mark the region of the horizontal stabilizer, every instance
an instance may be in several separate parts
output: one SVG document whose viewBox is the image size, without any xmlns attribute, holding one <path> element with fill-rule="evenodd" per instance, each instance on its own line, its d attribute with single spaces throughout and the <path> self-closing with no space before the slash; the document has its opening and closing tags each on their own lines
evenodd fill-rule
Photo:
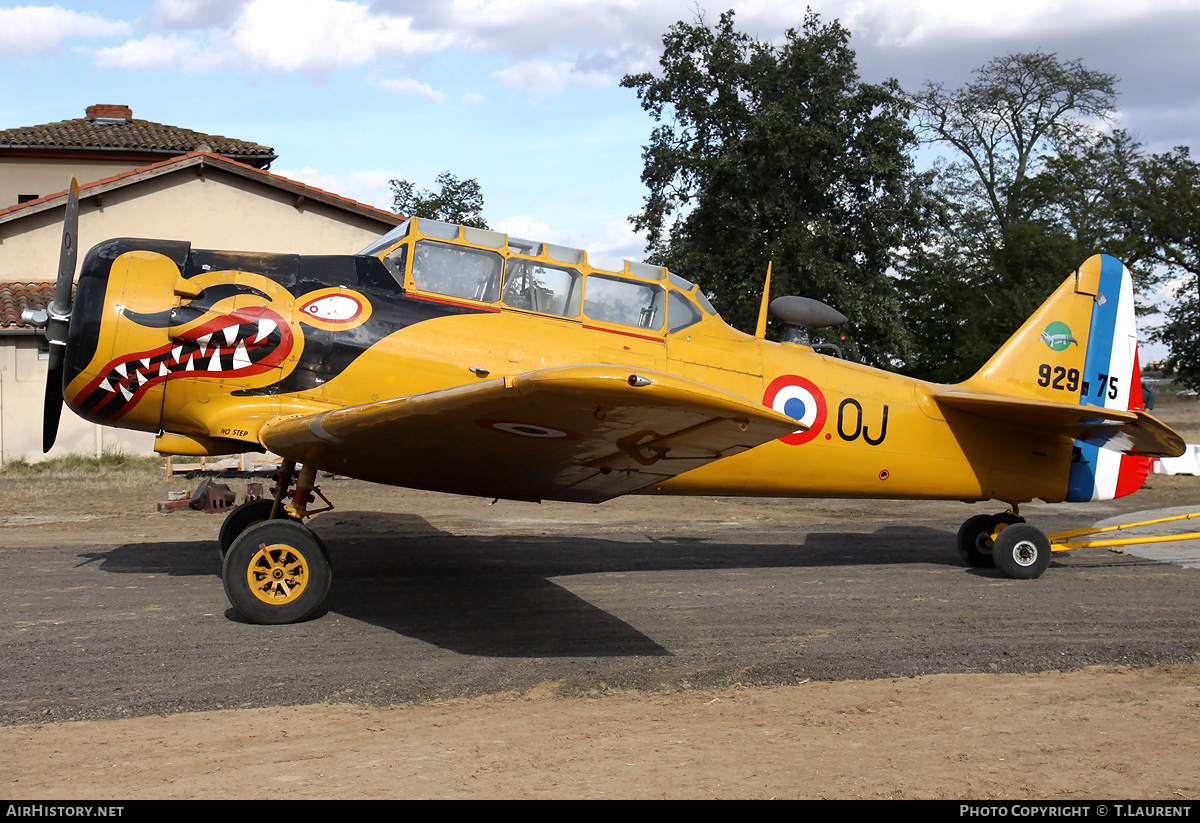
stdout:
<svg viewBox="0 0 1200 823">
<path fill-rule="evenodd" d="M 1021 398 L 962 391 L 945 391 L 934 394 L 939 405 L 1014 425 L 1056 430 L 1065 436 L 1108 449 L 1134 455 L 1172 457 L 1181 455 L 1186 447 L 1182 438 L 1171 429 L 1144 411 L 1112 409 L 1089 405 L 1075 405 L 1031 398 Z"/>
</svg>

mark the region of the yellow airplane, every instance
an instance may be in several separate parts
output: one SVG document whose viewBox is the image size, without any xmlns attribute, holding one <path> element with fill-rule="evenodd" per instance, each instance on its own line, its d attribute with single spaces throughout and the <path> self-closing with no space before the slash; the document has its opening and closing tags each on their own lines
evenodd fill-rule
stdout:
<svg viewBox="0 0 1200 823">
<path fill-rule="evenodd" d="M 968 565 L 997 567 L 1010 578 L 1038 578 L 1048 566 L 1051 549 L 1046 536 L 1018 515 L 1020 503 L 1110 499 L 1139 489 L 1154 455 L 1181 455 L 1182 438 L 1142 409 L 1131 277 L 1113 257 L 1094 256 L 1072 274 L 975 376 L 958 385 L 931 384 L 845 361 L 804 344 L 810 330 L 845 318 L 816 301 L 782 297 L 773 304 L 795 343 L 764 340 L 765 312 L 753 337 L 724 324 L 697 285 L 659 267 L 627 261 L 620 272 L 593 268 L 583 251 L 420 218 L 409 219 L 358 255 L 308 256 L 200 251 L 181 241 L 113 239 L 86 254 L 71 305 L 78 189 L 72 184 L 56 298 L 43 321 L 52 347 L 43 445 L 52 446 L 62 401 L 91 422 L 157 433 L 156 449 L 163 454 L 215 455 L 271 450 L 284 458 L 272 497 L 235 507 L 220 530 L 224 586 L 232 606 L 252 622 L 302 621 L 320 608 L 332 581 L 327 549 L 302 520 L 312 514 L 317 470 L 393 485 L 502 499 L 600 502 L 625 494 L 999 500 L 1009 509 L 965 521 L 957 547 Z"/>
</svg>

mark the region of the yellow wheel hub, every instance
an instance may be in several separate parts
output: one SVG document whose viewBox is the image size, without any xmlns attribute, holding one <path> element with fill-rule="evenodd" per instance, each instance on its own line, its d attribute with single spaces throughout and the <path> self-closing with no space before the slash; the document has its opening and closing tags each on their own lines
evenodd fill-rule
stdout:
<svg viewBox="0 0 1200 823">
<path fill-rule="evenodd" d="M 284 544 L 274 544 L 262 547 L 248 565 L 247 580 L 251 593 L 259 600 L 269 605 L 282 605 L 293 601 L 303 593 L 310 580 L 310 570 L 306 559 L 302 553 L 294 547 Z"/>
</svg>

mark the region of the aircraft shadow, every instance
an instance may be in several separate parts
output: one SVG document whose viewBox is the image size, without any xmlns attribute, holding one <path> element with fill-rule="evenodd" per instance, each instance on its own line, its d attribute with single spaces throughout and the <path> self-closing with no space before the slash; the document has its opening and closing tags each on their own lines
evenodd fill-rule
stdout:
<svg viewBox="0 0 1200 823">
<path fill-rule="evenodd" d="M 668 655 L 668 651 L 634 627 L 568 590 L 554 579 L 593 574 L 703 570 L 835 567 L 887 564 L 959 565 L 951 534 L 923 526 L 887 525 L 873 532 L 829 532 L 808 534 L 797 544 L 747 544 L 702 537 L 631 537 L 454 535 L 440 530 L 416 515 L 345 512 L 332 519 L 314 520 L 314 528 L 330 548 L 335 579 L 324 610 L 465 654 L 504 657 Z M 104 572 L 220 577 L 220 562 L 214 542 L 128 544 L 108 551 L 80 554 L 83 563 L 99 562 Z M 230 619 L 243 619 L 232 609 L 227 610 Z"/>
</svg>

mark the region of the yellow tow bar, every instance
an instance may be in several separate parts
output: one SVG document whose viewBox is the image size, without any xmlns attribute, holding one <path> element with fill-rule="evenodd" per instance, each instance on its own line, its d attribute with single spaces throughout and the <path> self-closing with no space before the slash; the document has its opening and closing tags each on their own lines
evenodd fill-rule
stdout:
<svg viewBox="0 0 1200 823">
<path fill-rule="evenodd" d="M 1167 522 L 1192 519 L 1200 517 L 1200 512 L 1099 528 L 1089 528 L 1066 531 L 1047 535 L 1051 543 L 1052 552 L 1067 551 L 1080 548 L 1169 542 L 1192 539 L 1200 539 L 1200 532 L 1170 535 L 1077 541 L 1073 539 L 1089 535 L 1113 532 Z"/>
</svg>

